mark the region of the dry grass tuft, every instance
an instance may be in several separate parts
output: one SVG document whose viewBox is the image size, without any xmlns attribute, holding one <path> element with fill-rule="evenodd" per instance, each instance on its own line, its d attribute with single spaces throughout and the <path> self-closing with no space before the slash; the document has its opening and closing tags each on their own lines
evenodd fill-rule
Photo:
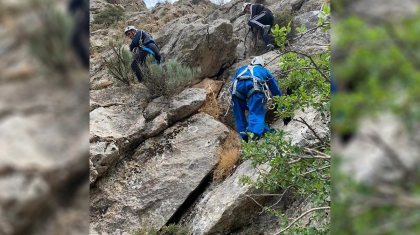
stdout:
<svg viewBox="0 0 420 235">
<path fill-rule="evenodd" d="M 207 78 L 205 79 L 199 83 L 193 86 L 195 88 L 201 88 L 206 90 L 206 92 L 207 96 L 205 101 L 201 108 L 198 110 L 201 112 L 207 113 L 208 114 L 216 119 L 218 119 L 220 115 L 222 113 L 219 107 L 217 100 L 217 96 L 223 84 L 223 82 L 221 81 L 217 81 L 210 79 Z"/>
<path fill-rule="evenodd" d="M 232 172 L 236 163 L 237 163 L 240 157 L 240 151 L 239 153 L 240 143 L 240 137 L 235 131 L 230 131 L 224 143 L 219 149 L 220 158 L 219 163 L 213 175 L 213 181 L 220 182 L 230 175 Z"/>
<path fill-rule="evenodd" d="M 221 113 L 219 109 L 218 104 L 216 97 L 216 94 L 213 93 L 208 95 L 204 103 L 200 109 L 198 110 L 201 112 L 207 113 L 208 114 L 214 118 L 217 120 L 220 114 Z"/>
</svg>

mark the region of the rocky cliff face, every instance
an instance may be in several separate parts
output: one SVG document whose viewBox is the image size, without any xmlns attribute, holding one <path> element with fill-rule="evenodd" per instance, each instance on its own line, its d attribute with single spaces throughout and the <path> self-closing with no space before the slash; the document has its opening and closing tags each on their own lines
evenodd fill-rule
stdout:
<svg viewBox="0 0 420 235">
<path fill-rule="evenodd" d="M 277 232 L 278 226 L 265 226 L 261 219 L 265 215 L 258 215 L 258 204 L 245 196 L 256 191 L 239 183 L 239 177 L 244 174 L 255 178 L 257 174 L 248 161 L 239 165 L 233 174 L 221 183 L 210 182 L 211 174 L 220 157 L 218 150 L 223 143 L 230 129 L 235 129 L 231 111 L 226 115 L 209 115 L 199 111 L 201 106 L 208 101 L 211 94 L 217 103 L 216 107 L 224 113 L 228 110 L 229 98 L 227 91 L 233 75 L 239 67 L 249 63 L 253 56 L 263 52 L 258 46 L 252 48 L 250 43 L 245 41 L 247 16 L 238 14 L 243 3 L 229 3 L 216 9 L 215 5 L 206 1 L 180 1 L 174 4 L 159 4 L 149 12 L 125 12 L 127 24 L 141 24 L 135 19 L 141 16 L 143 20 L 148 20 L 155 26 L 144 26 L 144 30 L 150 30 L 166 59 L 173 58 L 191 67 L 201 67 L 200 80 L 207 78 L 198 88 L 190 88 L 173 97 L 158 97 L 152 101 L 147 89 L 141 83 L 131 87 L 122 87 L 112 80 L 97 58 L 91 56 L 91 85 L 108 80 L 110 85 L 106 89 L 98 90 L 92 85 L 90 111 L 90 167 L 91 173 L 90 182 L 91 234 L 126 234 L 138 228 L 160 228 L 166 224 L 182 222 L 192 234 L 228 234 L 239 231 L 251 223 L 258 224 L 260 233 L 271 234 Z M 310 27 L 316 23 L 322 1 L 302 1 L 267 2 L 268 7 L 276 11 L 293 9 L 299 12 L 295 17 Z M 330 42 L 329 34 L 317 30 L 291 45 L 308 55 L 325 50 L 324 44 Z M 292 142 L 300 146 L 310 146 L 318 141 L 305 126 L 292 122 L 286 128 L 280 119 L 272 126 L 289 131 Z M 295 113 L 302 116 L 321 133 L 322 138 L 329 138 L 329 123 L 325 123 L 309 109 L 304 113 Z M 281 73 L 278 65 L 279 51 L 274 50 L 263 55 L 268 63 L 267 67 L 275 76 Z M 116 28 L 94 33 L 93 40 L 117 37 L 121 30 Z M 161 25 L 152 18 L 158 14 L 172 19 Z M 212 79 L 224 84 L 204 91 Z M 106 56 L 106 48 L 97 41 L 96 46 L 104 49 L 96 57 Z M 284 199 L 283 208 L 290 208 L 293 202 Z M 303 201 L 293 206 L 303 207 L 308 204 Z M 266 199 L 260 198 L 259 203 L 269 202 L 270 198 Z M 270 218 L 274 225 L 280 222 L 274 218 Z M 129 44 L 128 39 L 119 38 Z"/>
<path fill-rule="evenodd" d="M 34 35 L 39 35 L 45 25 L 43 19 L 47 15 L 39 5 L 25 1 L 6 1 L 1 3 L 2 12 L 0 19 L 2 23 L 0 35 L 0 54 L 2 54 L 0 84 L 0 234 L 5 235 L 34 234 L 87 234 L 89 230 L 88 218 L 89 188 L 87 180 L 89 168 L 86 161 L 88 157 L 88 111 L 89 92 L 87 80 L 87 72 L 75 63 L 69 66 L 74 72 L 65 76 L 63 71 L 45 73 L 45 67 L 31 51 L 30 42 Z M 50 5 L 51 9 L 61 8 L 66 2 L 58 1 Z M 60 48 L 61 55 L 72 57 L 71 51 Z"/>
</svg>

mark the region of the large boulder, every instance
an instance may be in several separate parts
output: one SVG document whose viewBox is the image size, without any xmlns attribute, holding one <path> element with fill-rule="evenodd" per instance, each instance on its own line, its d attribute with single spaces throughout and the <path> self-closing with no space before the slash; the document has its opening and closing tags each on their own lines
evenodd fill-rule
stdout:
<svg viewBox="0 0 420 235">
<path fill-rule="evenodd" d="M 142 90 L 127 91 L 134 88 L 113 88 L 100 91 L 93 91 L 91 98 L 91 105 L 96 104 L 95 107 L 91 107 L 90 118 L 90 159 L 92 163 L 90 170 L 93 174 L 90 180 L 93 183 L 114 164 L 122 158 L 129 152 L 147 138 L 157 135 L 171 124 L 188 116 L 197 111 L 206 99 L 206 93 L 204 89 L 195 89 L 193 88 L 185 90 L 175 97 L 169 98 L 160 97 L 151 102 L 144 111 L 142 102 L 146 102 L 143 95 L 139 94 Z M 147 119 L 143 116 L 143 112 Z"/>
<path fill-rule="evenodd" d="M 68 189 L 67 200 L 78 200 L 71 193 L 77 189 L 80 177 L 87 177 L 88 166 L 86 166 L 88 142 L 87 106 L 80 106 L 88 101 L 87 82 L 67 82 L 66 87 L 50 78 L 44 79 L 35 74 L 35 77 L 21 82 L 13 82 L 3 81 L 0 91 L 0 146 L 1 150 L 0 156 L 0 234 L 8 235 L 23 234 L 31 234 L 33 224 L 43 224 L 49 217 L 49 212 L 58 210 L 60 205 L 56 203 L 64 198 L 58 193 L 64 189 Z M 88 225 L 87 221 L 79 223 L 81 230 L 87 231 Z M 64 233 L 63 229 L 58 229 L 57 233 Z M 39 216 L 42 212 L 44 216 Z"/>
<path fill-rule="evenodd" d="M 392 114 L 388 113 L 383 113 L 374 118 L 365 119 L 360 122 L 358 130 L 355 135 L 347 145 L 340 148 L 335 148 L 340 152 L 344 162 L 341 170 L 351 175 L 355 180 L 372 185 L 375 185 L 382 182 L 393 182 L 403 179 L 405 173 L 417 169 L 420 164 L 420 148 L 418 144 L 420 137 L 419 133 L 410 133 L 399 118 Z M 420 123 L 414 124 L 418 127 Z M 393 153 L 392 150 L 399 150 Z"/>
<path fill-rule="evenodd" d="M 328 30 L 324 32 L 322 28 L 317 29 L 305 34 L 297 40 L 290 43 L 290 49 L 293 50 L 298 51 L 305 54 L 310 56 L 319 53 L 324 53 L 326 52 L 331 40 L 330 31 L 332 30 Z M 300 24 L 304 24 L 308 30 L 316 27 L 319 18 L 322 17 L 320 11 L 311 11 L 295 16 L 294 19 L 296 22 L 300 22 Z"/>
<path fill-rule="evenodd" d="M 206 98 L 206 90 L 199 88 L 190 88 L 186 89 L 179 94 L 173 97 L 161 97 L 157 98 L 150 102 L 144 112 L 144 115 L 147 120 L 154 118 L 164 112 L 168 113 L 168 118 L 169 124 L 171 124 L 186 117 L 199 109 L 205 100 Z"/>
<path fill-rule="evenodd" d="M 217 163 L 219 158 L 217 150 L 228 134 L 228 129 L 221 123 L 204 113 L 199 113 L 180 123 L 176 124 L 157 137 L 146 140 L 136 151 L 132 157 L 123 159 L 117 166 L 111 169 L 107 177 L 100 178 L 91 192 L 91 228 L 98 234 L 111 234 L 116 231 L 128 231 L 134 228 L 142 228 L 149 226 L 156 228 L 162 227 L 184 202 L 187 198 L 201 183 Z"/>
<path fill-rule="evenodd" d="M 90 110 L 92 111 L 99 107 L 109 107 L 114 106 L 135 107 L 141 111 L 147 106 L 148 101 L 150 97 L 148 89 L 144 85 L 139 84 L 139 85 L 114 88 L 101 90 L 96 90 L 90 91 Z"/>
<path fill-rule="evenodd" d="M 241 176 L 248 176 L 253 180 L 257 180 L 257 171 L 252 167 L 250 162 L 247 161 L 240 165 L 233 175 L 232 175 L 211 191 L 206 193 L 193 210 L 194 215 L 190 221 L 190 229 L 193 235 L 212 234 L 221 233 L 226 234 L 247 224 L 254 215 L 251 211 L 258 211 L 258 206 L 251 198 L 244 196 L 258 192 L 253 188 L 249 186 L 245 186 L 238 181 Z M 266 169 L 266 167 L 260 169 Z"/>
<path fill-rule="evenodd" d="M 210 23 L 205 23 L 195 15 L 188 15 L 170 22 L 160 29 L 155 36 L 156 43 L 161 46 L 161 51 L 166 59 L 176 59 L 180 62 L 192 68 L 197 67 L 201 68 L 200 78 L 211 77 L 217 75 L 221 69 L 229 67 L 235 59 L 236 46 L 239 40 L 234 36 L 232 24 L 227 20 L 220 19 Z"/>
<path fill-rule="evenodd" d="M 325 120 L 320 113 L 316 112 L 314 108 L 310 107 L 305 109 L 304 111 L 300 110 L 296 110 L 292 122 L 291 120 L 287 126 L 283 126 L 283 121 L 280 119 L 273 123 L 272 128 L 281 129 L 288 133 L 287 137 L 291 142 L 294 145 L 301 147 L 310 146 L 314 146 L 322 141 L 326 141 L 331 137 L 330 130 L 330 113 L 325 113 Z M 308 124 L 306 125 L 302 123 L 302 120 Z M 316 135 L 314 134 L 312 130 L 316 131 Z"/>
</svg>

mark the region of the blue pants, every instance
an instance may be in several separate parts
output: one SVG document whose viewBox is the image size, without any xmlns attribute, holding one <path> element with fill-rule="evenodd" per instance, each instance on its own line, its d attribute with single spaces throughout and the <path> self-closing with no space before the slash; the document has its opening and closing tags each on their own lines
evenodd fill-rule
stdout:
<svg viewBox="0 0 420 235">
<path fill-rule="evenodd" d="M 247 135 L 246 132 L 251 132 L 256 134 L 261 137 L 264 133 L 265 121 L 265 104 L 263 103 L 264 99 L 264 94 L 260 92 L 255 92 L 250 98 L 249 96 L 248 102 L 237 97 L 233 95 L 232 98 L 233 103 L 233 107 L 232 107 L 236 125 L 237 130 L 243 139 Z M 253 80 L 244 80 L 242 81 L 238 81 L 236 90 L 245 96 L 249 90 L 253 88 Z M 245 112 L 247 109 L 249 110 L 248 115 L 249 125 L 246 119 Z"/>
</svg>

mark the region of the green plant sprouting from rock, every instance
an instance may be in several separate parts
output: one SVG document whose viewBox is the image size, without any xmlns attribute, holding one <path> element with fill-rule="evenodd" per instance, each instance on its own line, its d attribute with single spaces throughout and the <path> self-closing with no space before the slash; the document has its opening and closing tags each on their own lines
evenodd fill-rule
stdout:
<svg viewBox="0 0 420 235">
<path fill-rule="evenodd" d="M 74 25 L 73 21 L 70 16 L 58 11 L 51 6 L 46 8 L 44 13 L 41 18 L 42 26 L 40 29 L 29 35 L 30 41 L 30 51 L 45 67 L 61 74 L 65 74 L 73 68 L 70 65 L 74 64 L 74 59 L 71 48 L 70 40 Z"/>
<path fill-rule="evenodd" d="M 132 54 L 128 50 L 124 48 L 124 46 L 121 42 L 109 41 L 108 45 L 111 50 L 108 57 L 103 57 L 103 61 L 108 70 L 109 74 L 119 81 L 123 82 L 124 84 L 129 86 L 134 80 L 134 75 L 130 65 L 132 61 Z"/>
<path fill-rule="evenodd" d="M 153 96 L 171 96 L 176 94 L 180 92 L 187 86 L 192 82 L 196 75 L 200 73 L 200 68 L 190 68 L 183 65 L 174 59 L 170 59 L 166 62 L 162 64 L 155 63 L 153 56 L 147 56 L 145 65 L 142 65 L 142 70 L 144 77 L 144 83 L 145 85 Z"/>
</svg>

